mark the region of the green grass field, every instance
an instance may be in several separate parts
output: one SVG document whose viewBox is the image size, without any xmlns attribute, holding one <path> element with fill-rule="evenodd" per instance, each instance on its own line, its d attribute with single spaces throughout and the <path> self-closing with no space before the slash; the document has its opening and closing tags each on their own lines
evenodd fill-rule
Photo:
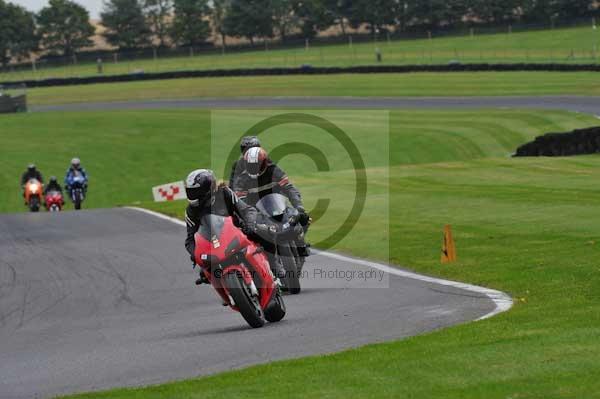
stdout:
<svg viewBox="0 0 600 399">
<path fill-rule="evenodd" d="M 600 156 L 561 158 L 514 159 L 507 157 L 518 145 L 543 132 L 567 130 L 598 124 L 594 117 L 566 112 L 498 110 L 468 111 L 395 111 L 391 113 L 389 180 L 382 178 L 386 160 L 367 150 L 365 157 L 371 182 L 390 191 L 391 208 L 370 207 L 360 221 L 361 242 L 344 241 L 335 249 L 374 259 L 389 250 L 390 260 L 420 272 L 505 290 L 516 300 L 512 311 L 482 322 L 471 323 L 404 340 L 368 346 L 336 354 L 272 363 L 208 377 L 144 388 L 79 395 L 71 398 L 220 398 L 224 397 L 423 398 L 600 398 L 600 370 L 598 366 L 600 323 L 598 252 L 600 248 L 599 190 Z M 185 110 L 133 112 L 26 114 L 0 118 L 1 135 L 0 212 L 24 211 L 19 197 L 18 174 L 34 158 L 44 173 L 63 173 L 70 156 L 79 155 L 92 176 L 88 207 L 142 205 L 181 217 L 184 203 L 161 205 L 150 203 L 150 186 L 183 177 L 187 171 L 209 161 L 209 112 Z M 299 158 L 284 163 L 309 202 L 321 192 L 313 169 L 301 169 Z M 355 126 L 354 140 L 370 142 L 374 133 L 382 130 L 381 120 L 348 110 L 346 123 Z M 459 263 L 447 266 L 438 264 L 442 226 L 451 222 L 457 241 Z M 332 194 L 344 192 L 349 170 L 333 170 L 327 183 Z M 377 221 L 390 215 L 390 247 L 380 238 Z M 316 223 L 310 232 L 314 242 L 327 233 L 328 225 Z M 247 116 L 231 114 L 232 138 Z M 195 145 L 183 145 L 193 136 Z"/>
<path fill-rule="evenodd" d="M 415 40 L 401 40 L 355 44 L 312 46 L 299 48 L 267 51 L 263 48 L 248 52 L 225 54 L 211 54 L 165 58 L 115 62 L 112 58 L 104 60 L 104 74 L 126 74 L 138 70 L 150 72 L 202 69 L 264 67 L 297 67 L 303 64 L 310 64 L 314 66 L 346 66 L 375 64 L 375 48 L 379 47 L 383 55 L 383 64 L 443 64 L 455 60 L 466 63 L 479 62 L 529 62 L 596 63 L 599 56 L 600 30 L 593 30 L 591 24 L 585 27 L 513 33 L 506 33 L 490 35 L 480 35 L 475 31 L 475 36 L 449 37 Z M 97 68 L 95 63 L 72 64 L 72 60 L 68 60 L 63 67 L 46 67 L 42 64 L 37 66 L 36 73 L 32 70 L 0 73 L 0 81 L 70 77 L 92 76 L 97 74 Z"/>
<path fill-rule="evenodd" d="M 127 101 L 161 99 L 177 99 L 211 97 L 309 96 L 361 96 L 365 97 L 426 96 L 512 96 L 539 95 L 600 95 L 600 74 L 591 72 L 583 73 L 520 72 L 490 73 L 425 73 L 403 74 L 333 75 L 210 78 L 183 79 L 57 87 L 32 89 L 28 91 L 28 101 L 31 106 L 74 103 Z"/>
</svg>

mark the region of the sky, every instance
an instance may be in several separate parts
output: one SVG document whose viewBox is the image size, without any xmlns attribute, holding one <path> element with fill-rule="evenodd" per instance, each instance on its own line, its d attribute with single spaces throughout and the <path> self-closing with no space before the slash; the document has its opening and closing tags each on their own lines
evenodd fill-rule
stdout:
<svg viewBox="0 0 600 399">
<path fill-rule="evenodd" d="M 90 13 L 91 18 L 98 19 L 100 12 L 102 8 L 103 0 L 74 0 L 79 4 L 85 7 Z M 31 11 L 37 12 L 48 4 L 48 0 L 9 0 L 9 2 L 17 4 L 22 6 L 26 8 Z"/>
</svg>

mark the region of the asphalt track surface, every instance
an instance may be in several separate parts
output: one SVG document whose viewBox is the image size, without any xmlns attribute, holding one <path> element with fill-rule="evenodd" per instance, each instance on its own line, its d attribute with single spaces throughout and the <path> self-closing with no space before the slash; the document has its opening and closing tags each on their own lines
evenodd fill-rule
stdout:
<svg viewBox="0 0 600 399">
<path fill-rule="evenodd" d="M 70 111 L 129 110 L 177 108 L 234 109 L 261 108 L 306 108 L 319 109 L 323 108 L 346 109 L 394 109 L 398 108 L 411 109 L 440 109 L 507 108 L 524 108 L 566 110 L 600 115 L 600 97 L 572 96 L 547 96 L 537 97 L 515 96 L 513 97 L 337 97 L 302 97 L 204 98 L 172 100 L 151 100 L 124 102 L 87 103 L 56 105 L 34 106 L 30 109 L 35 112 Z"/>
<path fill-rule="evenodd" d="M 136 210 L 122 208 L 107 210 L 86 210 L 78 212 L 0 215 L 0 398 L 31 398 L 125 386 L 139 386 L 198 376 L 269 361 L 337 351 L 370 343 L 402 338 L 491 315 L 498 311 L 497 304 L 483 293 L 415 278 L 409 273 L 398 276 L 365 266 L 365 262 L 314 254 L 305 267 L 304 289 L 301 295 L 285 297 L 288 313 L 282 322 L 251 330 L 240 315 L 222 306 L 211 286 L 194 286 L 195 276 L 183 246 L 185 231 L 183 226 Z M 349 271 L 371 277 L 347 279 Z M 336 276 L 322 275 L 323 271 L 336 272 Z"/>
</svg>

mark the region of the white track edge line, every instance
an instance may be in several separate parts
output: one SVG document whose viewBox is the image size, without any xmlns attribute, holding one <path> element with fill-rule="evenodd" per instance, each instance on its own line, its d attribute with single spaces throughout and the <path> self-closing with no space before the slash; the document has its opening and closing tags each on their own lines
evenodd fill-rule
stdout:
<svg viewBox="0 0 600 399">
<path fill-rule="evenodd" d="M 384 264 L 346 256 L 335 253 L 313 249 L 313 253 L 334 259 L 348 262 L 352 262 L 379 270 L 389 274 L 435 284 L 457 288 L 485 295 L 495 303 L 495 309 L 475 320 L 476 321 L 487 319 L 492 317 L 498 314 L 509 310 L 513 305 L 513 300 L 509 295 L 501 291 L 460 282 L 431 277 L 403 270 Z M 161 219 L 166 220 L 184 227 L 186 226 L 185 222 L 175 218 L 153 211 L 139 207 L 127 206 L 126 209 L 130 209 L 145 213 Z"/>
<path fill-rule="evenodd" d="M 496 308 L 492 311 L 480 317 L 475 321 L 486 319 L 508 310 L 512 307 L 513 303 L 512 298 L 506 293 L 496 290 L 460 282 L 431 277 L 400 269 L 384 264 L 346 256 L 335 253 L 317 250 L 311 250 L 317 254 L 339 260 L 356 263 L 365 266 L 377 269 L 384 272 L 398 276 L 435 284 L 457 288 L 485 295 L 494 302 Z"/>
</svg>

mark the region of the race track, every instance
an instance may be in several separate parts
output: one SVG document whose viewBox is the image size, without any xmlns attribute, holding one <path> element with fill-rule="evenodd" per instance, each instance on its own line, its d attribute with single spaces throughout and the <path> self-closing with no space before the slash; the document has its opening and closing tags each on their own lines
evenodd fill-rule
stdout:
<svg viewBox="0 0 600 399">
<path fill-rule="evenodd" d="M 4 399 L 42 397 L 122 386 L 138 386 L 203 375 L 268 361 L 336 351 L 369 343 L 401 338 L 475 319 L 498 312 L 497 304 L 483 293 L 416 277 L 404 271 L 399 275 L 381 274 L 373 288 L 357 288 L 365 282 L 350 282 L 342 278 L 318 278 L 316 270 L 343 271 L 383 271 L 368 266 L 363 262 L 321 255 L 314 255 L 305 269 L 310 277 L 305 280 L 303 294 L 285 297 L 289 313 L 282 322 L 254 330 L 247 327 L 240 315 L 222 307 L 211 287 L 194 285 L 195 276 L 183 246 L 184 228 L 177 224 L 133 209 L 113 209 L 76 212 L 0 215 L 0 397 Z"/>
<path fill-rule="evenodd" d="M 171 100 L 146 100 L 126 102 L 86 103 L 56 105 L 34 106 L 30 109 L 35 112 L 121 110 L 178 108 L 233 109 L 260 108 L 278 108 L 282 107 L 319 109 L 323 108 L 356 109 L 439 109 L 519 108 L 567 110 L 592 114 L 596 115 L 600 114 L 600 97 L 574 96 L 542 96 L 538 97 L 515 96 L 511 97 L 334 97 L 272 97 L 206 98 Z"/>
</svg>

